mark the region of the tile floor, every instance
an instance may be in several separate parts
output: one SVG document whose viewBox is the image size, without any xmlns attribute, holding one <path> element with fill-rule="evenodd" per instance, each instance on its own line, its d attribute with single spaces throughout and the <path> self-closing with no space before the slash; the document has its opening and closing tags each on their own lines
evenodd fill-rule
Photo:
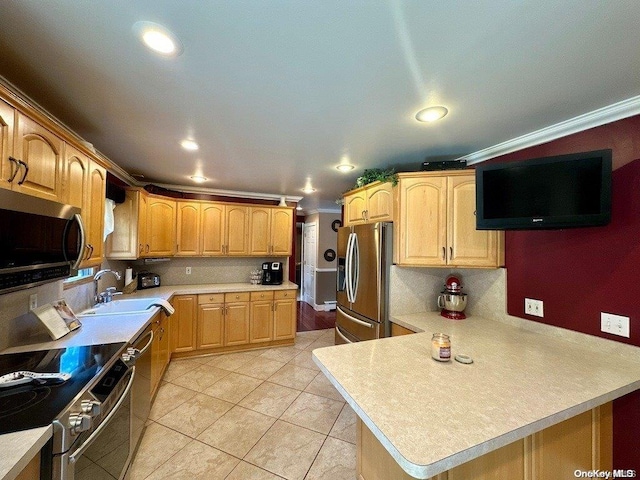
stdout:
<svg viewBox="0 0 640 480">
<path fill-rule="evenodd" d="M 312 349 L 334 344 L 334 329 L 298 332 L 295 346 L 178 360 L 173 360 L 168 367 L 151 410 L 150 419 L 135 459 L 129 470 L 129 480 L 164 479 L 250 480 L 254 479 L 329 480 L 354 479 L 356 458 L 355 437 L 355 414 L 310 358 Z"/>
</svg>

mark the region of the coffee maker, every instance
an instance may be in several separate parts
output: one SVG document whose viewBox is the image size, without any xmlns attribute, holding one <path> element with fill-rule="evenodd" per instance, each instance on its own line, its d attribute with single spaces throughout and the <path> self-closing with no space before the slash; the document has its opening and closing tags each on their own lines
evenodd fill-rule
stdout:
<svg viewBox="0 0 640 480">
<path fill-rule="evenodd" d="M 438 306 L 441 310 L 441 316 L 451 319 L 465 319 L 466 317 L 464 310 L 467 304 L 467 294 L 461 292 L 462 288 L 462 285 L 459 278 L 453 275 L 449 275 L 446 280 L 444 286 L 445 288 L 438 297 Z"/>
<path fill-rule="evenodd" d="M 267 285 L 279 285 L 283 283 L 283 266 L 281 262 L 266 262 L 262 264 L 262 284 Z"/>
</svg>

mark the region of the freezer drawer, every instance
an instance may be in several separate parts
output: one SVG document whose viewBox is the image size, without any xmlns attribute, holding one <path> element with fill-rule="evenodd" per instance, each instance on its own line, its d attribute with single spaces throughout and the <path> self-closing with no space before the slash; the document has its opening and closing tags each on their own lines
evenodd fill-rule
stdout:
<svg viewBox="0 0 640 480">
<path fill-rule="evenodd" d="M 369 340 L 380 338 L 381 334 L 381 324 L 361 317 L 338 306 L 336 310 L 336 326 L 339 332 L 351 342 Z M 342 343 L 348 343 L 346 340 Z"/>
</svg>

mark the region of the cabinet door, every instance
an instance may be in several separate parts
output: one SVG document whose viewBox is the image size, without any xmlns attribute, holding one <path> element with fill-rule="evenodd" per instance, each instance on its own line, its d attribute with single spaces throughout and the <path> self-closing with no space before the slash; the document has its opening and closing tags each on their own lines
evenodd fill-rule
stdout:
<svg viewBox="0 0 640 480">
<path fill-rule="evenodd" d="M 257 343 L 270 341 L 272 339 L 273 309 L 273 303 L 271 300 L 261 301 L 251 301 L 250 328 L 250 343 Z"/>
<path fill-rule="evenodd" d="M 201 251 L 199 238 L 200 232 L 200 204 L 196 202 L 187 202 L 177 201 L 176 205 L 177 209 L 177 241 L 176 256 L 193 256 L 200 255 Z"/>
<path fill-rule="evenodd" d="M 271 233 L 270 237 L 271 251 L 271 255 L 284 256 L 290 256 L 292 253 L 293 231 L 294 218 L 293 210 L 289 208 L 271 209 Z"/>
<path fill-rule="evenodd" d="M 148 227 L 147 218 L 149 199 L 146 193 L 138 192 L 138 214 L 137 233 L 139 245 L 138 246 L 138 257 L 145 257 L 149 252 L 150 248 L 148 236 Z"/>
<path fill-rule="evenodd" d="M 344 226 L 348 226 L 365 222 L 364 213 L 366 209 L 366 194 L 365 189 L 357 192 L 344 196 L 344 215 L 345 217 Z"/>
<path fill-rule="evenodd" d="M 366 219 L 368 222 L 391 221 L 393 220 L 393 186 L 391 182 L 386 182 L 370 188 L 366 190 L 366 194 L 367 198 L 366 203 Z"/>
<path fill-rule="evenodd" d="M 206 304 L 198 306 L 197 342 L 196 347 L 198 349 L 220 347 L 224 345 L 224 303 Z"/>
<path fill-rule="evenodd" d="M 225 210 L 226 222 L 226 236 L 225 255 L 247 255 L 249 251 L 248 243 L 249 223 L 249 207 L 238 206 L 234 205 L 227 205 Z"/>
<path fill-rule="evenodd" d="M 241 345 L 249 343 L 249 335 L 250 313 L 249 302 L 239 302 L 237 303 L 229 303 L 225 304 L 225 345 L 229 346 L 234 345 Z"/>
<path fill-rule="evenodd" d="M 175 310 L 174 314 L 170 317 L 171 321 L 171 350 L 174 352 L 185 352 L 194 350 L 196 346 L 196 330 L 195 326 L 197 317 L 197 297 L 193 295 L 176 296 L 172 299 L 171 303 Z"/>
<path fill-rule="evenodd" d="M 271 254 L 270 236 L 271 222 L 271 209 L 260 207 L 250 207 L 250 220 L 249 239 L 250 244 L 249 255 L 263 256 Z"/>
<path fill-rule="evenodd" d="M 23 193 L 60 202 L 62 198 L 61 166 L 62 162 L 62 140 L 33 120 L 19 113 L 17 129 L 17 140 L 15 146 L 15 157 L 28 165 L 28 172 L 23 165 L 13 184 L 13 188 Z"/>
<path fill-rule="evenodd" d="M 13 142 L 14 140 L 13 133 L 15 109 L 0 99 L 0 188 L 11 189 L 12 185 L 9 181 L 17 168 L 14 162 L 9 161 L 9 157 L 13 155 Z M 16 173 L 16 178 L 18 178 Z"/>
<path fill-rule="evenodd" d="M 397 221 L 399 229 L 397 233 L 398 257 L 397 263 L 403 265 L 417 265 L 440 266 L 446 265 L 446 248 L 447 232 L 446 207 L 447 181 L 446 177 L 417 177 L 415 178 L 402 178 L 399 183 L 400 195 L 399 217 Z"/>
<path fill-rule="evenodd" d="M 67 144 L 65 148 L 65 157 L 63 173 L 63 202 L 80 208 L 84 208 L 88 192 L 88 181 L 90 166 L 90 159 L 72 146 Z M 86 215 L 89 213 L 83 211 L 83 219 L 87 222 Z"/>
<path fill-rule="evenodd" d="M 485 231 L 476 229 L 476 218 L 475 175 L 468 176 L 453 176 L 448 178 L 448 192 L 447 196 L 448 208 L 448 240 L 447 263 L 453 266 L 488 267 L 500 265 L 500 236 L 504 234 L 499 231 Z"/>
<path fill-rule="evenodd" d="M 104 250 L 104 214 L 106 190 L 106 170 L 95 162 L 91 161 L 88 182 L 88 193 L 86 203 L 82 210 L 86 228 L 87 244 L 89 248 L 88 255 L 81 265 L 84 268 L 100 264 L 102 262 Z"/>
<path fill-rule="evenodd" d="M 123 203 L 117 204 L 114 210 L 114 231 L 107 237 L 106 244 L 106 257 L 116 259 L 137 259 L 144 251 L 144 245 L 140 243 L 138 234 L 139 228 L 139 210 L 140 192 L 136 190 L 127 190 L 125 194 L 125 199 Z"/>
<path fill-rule="evenodd" d="M 161 376 L 169 362 L 170 358 L 170 322 L 168 317 L 161 310 L 160 315 L 161 320 L 160 331 L 160 353 L 159 357 L 160 363 L 160 370 Z"/>
<path fill-rule="evenodd" d="M 175 254 L 176 238 L 176 201 L 154 197 L 149 197 L 149 201 L 147 207 L 147 230 L 146 234 L 147 238 L 148 250 L 144 256 L 171 256 Z"/>
<path fill-rule="evenodd" d="M 212 203 L 203 203 L 201 206 L 200 250 L 202 255 L 211 256 L 224 255 L 223 248 L 225 244 L 225 208 L 224 204 Z"/>
<path fill-rule="evenodd" d="M 296 293 L 295 289 L 290 291 L 279 291 L 275 292 L 274 309 L 274 328 L 273 339 L 278 340 L 294 338 L 296 331 L 296 316 L 297 310 Z"/>
</svg>

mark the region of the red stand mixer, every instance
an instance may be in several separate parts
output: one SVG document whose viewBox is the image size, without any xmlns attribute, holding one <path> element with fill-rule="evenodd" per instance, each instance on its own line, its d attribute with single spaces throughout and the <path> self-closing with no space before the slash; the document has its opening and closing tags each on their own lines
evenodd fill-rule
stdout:
<svg viewBox="0 0 640 480">
<path fill-rule="evenodd" d="M 460 279 L 453 275 L 449 275 L 446 280 L 444 286 L 445 288 L 438 297 L 438 306 L 441 310 L 441 316 L 451 319 L 465 319 L 464 309 L 466 308 L 467 302 L 467 294 L 461 292 L 462 286 Z"/>
</svg>

